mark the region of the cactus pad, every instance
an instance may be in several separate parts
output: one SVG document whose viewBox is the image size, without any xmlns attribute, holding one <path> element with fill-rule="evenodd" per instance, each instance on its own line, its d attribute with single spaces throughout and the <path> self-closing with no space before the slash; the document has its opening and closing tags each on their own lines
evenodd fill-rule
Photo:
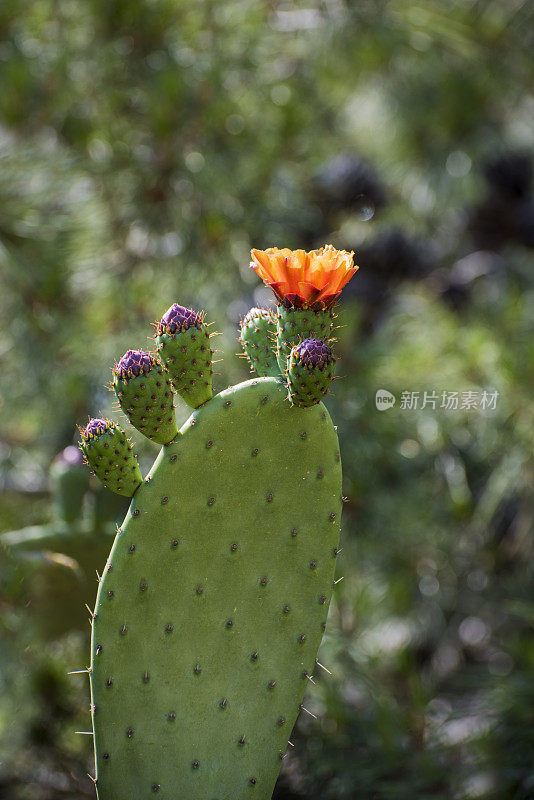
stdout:
<svg viewBox="0 0 534 800">
<path fill-rule="evenodd" d="M 156 345 L 161 360 L 168 371 L 175 389 L 190 407 L 197 408 L 212 397 L 212 352 L 210 346 L 210 336 L 201 314 L 174 303 L 165 313 L 157 324 Z"/>
<path fill-rule="evenodd" d="M 122 409 L 134 426 L 147 437 L 161 444 L 169 443 L 178 433 L 174 414 L 173 391 L 169 377 L 163 366 L 153 354 L 138 350 L 128 350 L 113 369 L 113 387 Z"/>
<path fill-rule="evenodd" d="M 252 369 L 261 377 L 277 377 L 280 373 L 274 350 L 276 346 L 276 317 L 272 310 L 260 308 L 252 308 L 246 315 L 242 321 L 239 338 Z"/>
<path fill-rule="evenodd" d="M 142 478 L 138 463 L 124 430 L 111 420 L 98 418 L 90 420 L 85 429 L 80 431 L 81 435 L 80 449 L 88 464 L 106 487 L 119 494 L 130 497 L 141 483 Z"/>
<path fill-rule="evenodd" d="M 67 447 L 55 458 L 50 471 L 50 480 L 56 517 L 69 525 L 82 517 L 84 498 L 89 487 L 89 476 L 83 462 L 83 457 L 79 449 L 72 445 Z"/>
<path fill-rule="evenodd" d="M 289 405 L 285 384 L 273 378 L 259 378 L 225 390 L 192 414 L 173 443 L 163 447 L 146 481 L 139 488 L 116 538 L 99 588 L 93 623 L 91 677 L 98 793 L 101 800 L 136 800 L 157 793 L 160 798 L 196 800 L 269 800 L 323 633 L 332 590 L 341 515 L 341 467 L 336 432 L 322 403 L 306 410 Z"/>
</svg>

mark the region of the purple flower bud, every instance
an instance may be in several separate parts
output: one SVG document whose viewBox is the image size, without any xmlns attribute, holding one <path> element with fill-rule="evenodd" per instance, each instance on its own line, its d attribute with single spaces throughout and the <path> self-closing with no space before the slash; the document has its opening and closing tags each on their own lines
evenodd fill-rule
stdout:
<svg viewBox="0 0 534 800">
<path fill-rule="evenodd" d="M 114 373 L 122 379 L 140 376 L 141 372 L 147 375 L 155 362 L 155 358 L 150 354 L 141 350 L 128 350 L 114 367 Z"/>
<path fill-rule="evenodd" d="M 184 331 L 196 326 L 202 322 L 201 316 L 193 310 L 184 307 L 175 303 L 166 311 L 158 325 L 157 334 L 168 333 L 173 334 L 177 332 Z"/>
<path fill-rule="evenodd" d="M 332 362 L 332 350 L 323 340 L 315 339 L 307 339 L 295 346 L 294 351 L 297 357 L 299 364 L 303 366 L 308 366 L 321 369 Z"/>
<path fill-rule="evenodd" d="M 94 418 L 90 420 L 85 429 L 81 434 L 83 439 L 95 438 L 110 430 L 114 424 L 111 421 L 99 418 Z"/>
</svg>

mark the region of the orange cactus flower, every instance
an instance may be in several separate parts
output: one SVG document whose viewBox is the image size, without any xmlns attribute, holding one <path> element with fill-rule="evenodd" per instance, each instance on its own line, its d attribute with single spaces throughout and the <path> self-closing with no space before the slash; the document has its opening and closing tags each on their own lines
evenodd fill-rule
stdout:
<svg viewBox="0 0 534 800">
<path fill-rule="evenodd" d="M 270 248 L 264 251 L 255 249 L 251 251 L 252 260 L 250 266 L 273 291 L 280 303 L 286 307 L 307 308 L 314 310 L 328 309 L 335 303 L 344 287 L 359 268 L 353 265 L 353 252 L 340 251 L 326 244 L 323 248 L 311 251 Z"/>
</svg>

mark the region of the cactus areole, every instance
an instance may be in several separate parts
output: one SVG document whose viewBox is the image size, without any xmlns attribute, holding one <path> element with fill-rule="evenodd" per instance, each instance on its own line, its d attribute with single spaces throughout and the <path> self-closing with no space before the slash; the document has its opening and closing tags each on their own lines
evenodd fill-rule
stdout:
<svg viewBox="0 0 534 800">
<path fill-rule="evenodd" d="M 336 432 L 322 400 L 333 377 L 334 362 L 330 338 L 333 304 L 352 265 L 351 256 L 324 247 L 320 269 L 311 254 L 283 252 L 304 270 L 296 284 L 305 302 L 281 308 L 302 315 L 299 331 L 284 332 L 279 313 L 255 308 L 244 318 L 239 336 L 252 368 L 263 374 L 212 396 L 210 337 L 201 314 L 173 303 L 156 327 L 156 355 L 130 350 L 115 365 L 113 386 L 124 411 L 139 431 L 164 445 L 144 481 L 124 430 L 110 420 L 92 419 L 81 432 L 81 448 L 89 465 L 108 487 L 133 498 L 118 532 L 100 582 L 93 614 L 90 675 L 96 771 L 96 789 L 99 800 L 142 800 L 154 793 L 173 800 L 269 800 L 316 660 L 333 588 L 341 519 L 341 462 Z M 195 410 L 180 430 L 173 433 L 173 392 L 180 394 Z M 273 266 L 268 274 L 279 301 L 285 290 Z M 293 296 L 295 280 L 284 273 L 289 293 Z M 330 284 L 319 285 L 328 272 Z"/>
</svg>

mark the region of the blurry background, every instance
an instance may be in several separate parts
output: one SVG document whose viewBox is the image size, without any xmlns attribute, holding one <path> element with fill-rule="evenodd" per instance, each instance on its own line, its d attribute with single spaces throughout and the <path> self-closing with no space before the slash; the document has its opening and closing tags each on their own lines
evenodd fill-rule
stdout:
<svg viewBox="0 0 534 800">
<path fill-rule="evenodd" d="M 236 323 L 249 306 L 271 300 L 248 265 L 250 246 L 316 247 L 326 242 L 355 251 L 360 270 L 346 289 L 340 311 L 338 374 L 344 375 L 327 400 L 341 440 L 346 494 L 340 576 L 320 657 L 333 676 L 320 670 L 306 704 L 320 719 L 301 718 L 277 788 L 276 800 L 534 798 L 534 592 L 532 587 L 534 302 L 534 7 L 528 0 L 310 0 L 292 3 L 232 0 L 4 0 L 0 5 L 0 422 L 1 511 L 0 580 L 0 797 L 13 800 L 93 797 L 91 736 L 73 734 L 90 728 L 87 676 L 65 674 L 88 665 L 89 628 L 84 603 L 92 604 L 121 505 L 89 485 L 72 449 L 51 464 L 58 452 L 76 443 L 75 426 L 99 411 L 110 415 L 109 368 L 127 347 L 147 347 L 152 322 L 174 301 L 204 309 L 222 335 L 216 389 L 248 377 L 246 363 L 237 358 Z M 495 409 L 440 409 L 442 392 L 498 392 Z M 438 392 L 437 408 L 402 409 L 401 392 Z M 392 410 L 376 410 L 376 390 L 389 390 L 398 398 Z M 138 448 L 145 469 L 157 452 L 147 441 Z"/>
</svg>

